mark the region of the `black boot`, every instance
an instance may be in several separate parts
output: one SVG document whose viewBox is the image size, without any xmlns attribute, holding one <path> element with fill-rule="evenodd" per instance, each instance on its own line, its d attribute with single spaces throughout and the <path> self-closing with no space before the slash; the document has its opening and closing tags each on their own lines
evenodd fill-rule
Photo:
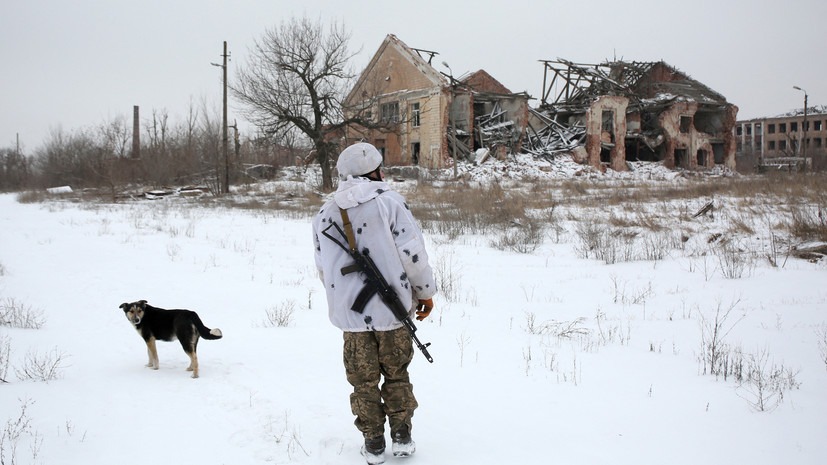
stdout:
<svg viewBox="0 0 827 465">
<path fill-rule="evenodd" d="M 383 435 L 375 438 L 365 440 L 365 443 L 361 450 L 362 455 L 366 458 L 367 463 L 370 465 L 376 465 L 384 463 L 385 459 L 384 455 L 385 447 L 385 440 Z"/>
<path fill-rule="evenodd" d="M 416 448 L 415 442 L 411 439 L 410 431 L 407 425 L 404 425 L 393 433 L 392 442 L 392 452 L 395 457 L 406 457 L 411 455 L 415 452 Z"/>
</svg>

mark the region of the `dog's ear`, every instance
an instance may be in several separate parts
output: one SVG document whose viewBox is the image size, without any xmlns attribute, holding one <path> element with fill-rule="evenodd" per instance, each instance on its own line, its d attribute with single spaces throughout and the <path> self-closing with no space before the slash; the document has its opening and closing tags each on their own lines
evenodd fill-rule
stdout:
<svg viewBox="0 0 827 465">
<path fill-rule="evenodd" d="M 147 301 L 145 300 L 141 300 L 137 303 L 143 308 L 145 308 L 147 303 Z"/>
<path fill-rule="evenodd" d="M 128 310 L 129 304 L 127 303 L 123 303 L 118 307 L 124 310 L 125 313 Z"/>
</svg>

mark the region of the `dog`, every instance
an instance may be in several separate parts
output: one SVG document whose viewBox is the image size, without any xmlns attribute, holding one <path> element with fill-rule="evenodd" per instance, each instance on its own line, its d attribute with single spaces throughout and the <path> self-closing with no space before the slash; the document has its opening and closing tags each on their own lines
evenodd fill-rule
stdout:
<svg viewBox="0 0 827 465">
<path fill-rule="evenodd" d="M 131 323 L 144 340 L 147 346 L 149 360 L 146 366 L 155 370 L 159 370 L 159 362 L 156 347 L 156 340 L 169 341 L 176 339 L 181 343 L 184 351 L 189 357 L 191 362 L 186 371 L 192 371 L 192 378 L 199 378 L 199 368 L 196 349 L 200 337 L 209 340 L 221 339 L 223 335 L 219 328 L 210 329 L 205 326 L 196 312 L 184 309 L 165 309 L 154 307 L 148 304 L 146 300 L 141 300 L 136 302 L 120 304 L 120 308 L 124 311 L 126 317 Z"/>
</svg>

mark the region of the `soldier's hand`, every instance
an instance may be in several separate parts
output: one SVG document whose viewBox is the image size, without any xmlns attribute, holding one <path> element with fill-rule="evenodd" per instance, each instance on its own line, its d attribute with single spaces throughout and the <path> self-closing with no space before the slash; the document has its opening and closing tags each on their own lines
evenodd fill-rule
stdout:
<svg viewBox="0 0 827 465">
<path fill-rule="evenodd" d="M 434 305 L 433 300 L 429 298 L 430 299 L 422 299 L 418 300 L 418 304 L 416 310 L 416 320 L 421 321 L 430 315 Z"/>
</svg>

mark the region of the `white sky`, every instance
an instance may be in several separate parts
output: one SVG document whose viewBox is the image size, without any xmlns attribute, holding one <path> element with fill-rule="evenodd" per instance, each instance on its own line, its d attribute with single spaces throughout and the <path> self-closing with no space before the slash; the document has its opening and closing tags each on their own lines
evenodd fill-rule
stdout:
<svg viewBox="0 0 827 465">
<path fill-rule="evenodd" d="M 434 63 L 448 61 L 455 75 L 483 68 L 514 92 L 525 91 L 538 98 L 542 91 L 543 67 L 537 60 L 563 58 L 578 62 L 595 63 L 611 57 L 633 61 L 664 60 L 714 89 L 740 108 L 739 119 L 779 114 L 803 106 L 803 94 L 791 87 L 797 85 L 808 91 L 810 105 L 827 104 L 827 63 L 824 59 L 826 1 L 796 0 L 766 4 L 739 0 L 697 0 L 693 2 L 667 0 L 547 2 L 525 0 L 460 2 L 420 0 L 413 9 L 408 3 L 369 0 L 356 3 L 336 1 L 237 0 L 229 3 L 212 0 L 75 1 L 31 0 L 4 3 L 0 17 L 0 55 L 3 61 L 0 95 L 0 147 L 14 146 L 17 133 L 25 151 L 35 150 L 54 127 L 69 130 L 95 126 L 123 114 L 131 122 L 132 105 L 140 105 L 142 119 L 155 110 L 167 109 L 173 121 L 179 121 L 191 103 L 206 99 L 217 112 L 220 105 L 221 72 L 209 62 L 219 62 L 224 39 L 233 57 L 229 67 L 230 80 L 237 65 L 243 63 L 252 40 L 287 17 L 305 15 L 328 22 L 341 21 L 352 33 L 351 49 L 362 50 L 353 66 L 360 71 L 388 33 L 393 33 L 410 46 L 440 52 Z M 231 104 L 229 120 L 240 117 Z"/>
</svg>

